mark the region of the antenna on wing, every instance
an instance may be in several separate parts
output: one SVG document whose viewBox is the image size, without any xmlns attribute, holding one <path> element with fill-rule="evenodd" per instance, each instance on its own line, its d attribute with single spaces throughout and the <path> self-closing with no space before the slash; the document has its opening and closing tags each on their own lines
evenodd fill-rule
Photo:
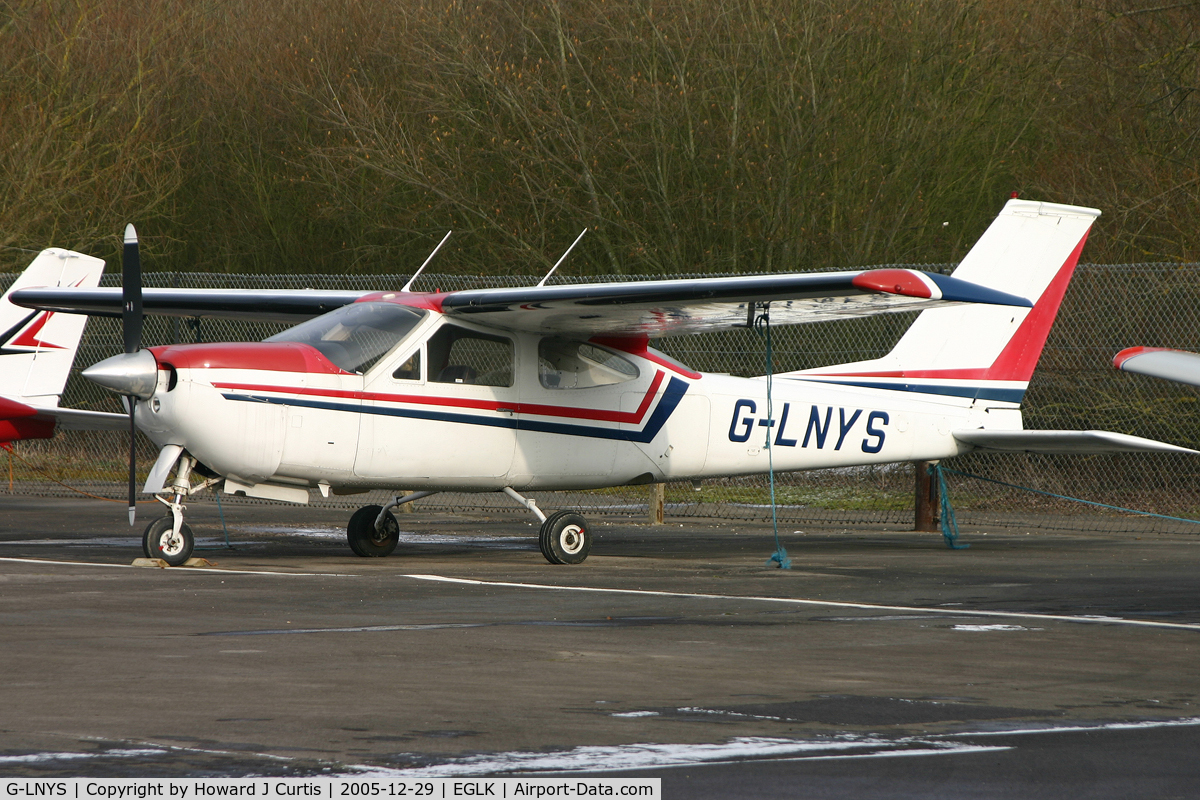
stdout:
<svg viewBox="0 0 1200 800">
<path fill-rule="evenodd" d="M 448 239 L 453 231 L 451 229 L 443 238 L 430 254 L 422 265 L 418 269 L 401 290 L 403 292 L 408 292 L 413 283 L 423 270 L 430 262 L 436 254 Z"/>
<path fill-rule="evenodd" d="M 585 227 L 572 244 L 537 285 L 539 287 L 544 286 L 549 278 L 566 258 L 579 241 L 580 241 L 588 229 Z"/>
</svg>

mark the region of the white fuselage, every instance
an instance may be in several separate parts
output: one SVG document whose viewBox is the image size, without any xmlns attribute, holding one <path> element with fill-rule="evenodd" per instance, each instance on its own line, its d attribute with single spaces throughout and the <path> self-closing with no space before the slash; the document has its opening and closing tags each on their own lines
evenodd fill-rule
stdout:
<svg viewBox="0 0 1200 800">
<path fill-rule="evenodd" d="M 839 385 L 814 379 L 783 377 L 768 380 L 694 373 L 645 348 L 606 345 L 625 362 L 627 373 L 612 383 L 571 387 L 548 377 L 543 337 L 454 323 L 463 329 L 511 341 L 511 371 L 491 385 L 437 380 L 433 338 L 445 319 L 433 312 L 408 337 L 362 374 L 341 371 L 295 345 L 264 344 L 175 346 L 157 349 L 160 383 L 152 399 L 139 404 L 137 423 L 157 445 L 181 444 L 207 467 L 246 487 L 280 487 L 281 495 L 262 488 L 258 494 L 296 500 L 311 486 L 342 493 L 378 488 L 420 490 L 574 489 L 755 474 L 769 470 L 788 471 L 951 457 L 969 448 L 954 440 L 952 431 L 977 428 L 1020 429 L 1017 404 L 901 390 Z"/>
</svg>

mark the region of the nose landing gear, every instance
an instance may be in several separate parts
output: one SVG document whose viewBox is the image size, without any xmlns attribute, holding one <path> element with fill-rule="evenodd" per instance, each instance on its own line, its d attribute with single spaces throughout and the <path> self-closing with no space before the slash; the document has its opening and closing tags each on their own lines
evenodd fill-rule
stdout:
<svg viewBox="0 0 1200 800">
<path fill-rule="evenodd" d="M 222 480 L 219 476 L 211 478 L 194 487 L 190 483 L 191 472 L 198 462 L 186 452 L 180 451 L 171 486 L 171 501 L 155 494 L 155 499 L 167 506 L 168 514 L 150 523 L 143 533 L 143 551 L 146 557 L 161 560 L 170 566 L 181 566 L 191 558 L 194 550 L 194 537 L 190 528 L 183 520 L 183 513 L 187 506 L 182 502 L 187 496 L 210 486 Z"/>
</svg>

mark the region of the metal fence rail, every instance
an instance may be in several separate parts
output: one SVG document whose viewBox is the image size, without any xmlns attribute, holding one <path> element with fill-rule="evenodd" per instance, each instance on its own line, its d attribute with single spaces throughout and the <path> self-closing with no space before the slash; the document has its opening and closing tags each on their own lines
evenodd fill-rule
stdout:
<svg viewBox="0 0 1200 800">
<path fill-rule="evenodd" d="M 1140 345 L 1200 349 L 1200 264 L 1140 264 L 1116 266 L 1080 264 L 1023 405 L 1026 428 L 1106 429 L 1156 438 L 1191 447 L 1200 447 L 1200 403 L 1195 389 L 1112 370 L 1111 357 L 1126 346 Z M 1158 454 L 1060 457 L 968 454 L 949 463 L 957 470 L 1006 483 L 1174 517 L 1200 519 L 1200 459 Z M 912 524 L 913 466 L 903 465 L 815 471 L 778 476 L 779 519 L 794 527 L 809 522 L 906 526 Z M 9 466 L 11 492 L 49 496 L 71 495 L 78 490 L 113 499 L 124 497 L 125 435 L 113 432 L 62 432 L 50 440 L 17 442 Z M 960 476 L 950 486 L 960 521 L 1002 526 L 1086 527 L 1104 530 L 1182 530 L 1200 533 L 1200 525 L 1100 510 Z M 775 329 L 773 333 L 776 372 L 883 356 L 911 321 L 912 313 Z M 666 515 L 759 520 L 770 517 L 766 476 L 753 478 L 707 481 L 697 490 L 689 483 L 667 486 Z M 747 376 L 765 373 L 764 343 L 749 329 L 662 339 L 655 345 L 697 370 Z M 203 273 L 147 273 L 146 287 L 241 288 L 388 289 L 403 285 L 409 276 L 279 275 L 219 275 Z M 257 341 L 284 328 L 280 324 L 225 320 L 185 320 L 148 317 L 142 337 L 146 346 L 182 341 Z M 119 352 L 121 339 L 118 320 L 93 318 L 89 324 L 62 405 L 98 410 L 121 411 L 118 399 L 76 375 L 78 369 Z M 543 508 L 578 507 L 593 513 L 645 516 L 648 500 L 646 487 L 628 487 L 566 496 L 548 493 L 538 499 Z M 447 493 L 418 501 L 423 509 L 474 509 L 498 513 L 519 510 L 507 498 L 495 495 Z M 490 277 L 430 274 L 420 277 L 417 288 L 446 290 L 534 284 L 537 276 Z M 324 500 L 314 494 L 314 504 L 351 508 L 373 500 L 371 494 Z M 630 276 L 559 277 L 554 282 L 630 280 Z M 143 476 L 152 462 L 152 445 L 143 441 Z M 119 286 L 119 275 L 108 274 L 101 285 Z M 0 290 L 6 289 L 16 275 L 1 275 Z M 922 265 L 921 269 L 949 270 L 952 265 Z"/>
</svg>

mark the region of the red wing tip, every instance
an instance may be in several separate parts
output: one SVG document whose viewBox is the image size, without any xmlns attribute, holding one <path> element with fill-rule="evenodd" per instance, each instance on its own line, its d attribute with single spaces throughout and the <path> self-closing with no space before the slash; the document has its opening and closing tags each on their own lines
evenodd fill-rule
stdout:
<svg viewBox="0 0 1200 800">
<path fill-rule="evenodd" d="M 855 287 L 869 291 L 921 298 L 932 298 L 933 294 L 926 282 L 917 274 L 909 270 L 897 269 L 877 269 L 863 272 L 853 277 L 851 282 Z"/>
<path fill-rule="evenodd" d="M 1136 356 L 1152 352 L 1158 352 L 1171 351 L 1171 348 L 1137 346 L 1123 349 L 1113 357 L 1113 367 L 1119 369 L 1123 369 L 1123 365 L 1130 359 Z"/>
</svg>

